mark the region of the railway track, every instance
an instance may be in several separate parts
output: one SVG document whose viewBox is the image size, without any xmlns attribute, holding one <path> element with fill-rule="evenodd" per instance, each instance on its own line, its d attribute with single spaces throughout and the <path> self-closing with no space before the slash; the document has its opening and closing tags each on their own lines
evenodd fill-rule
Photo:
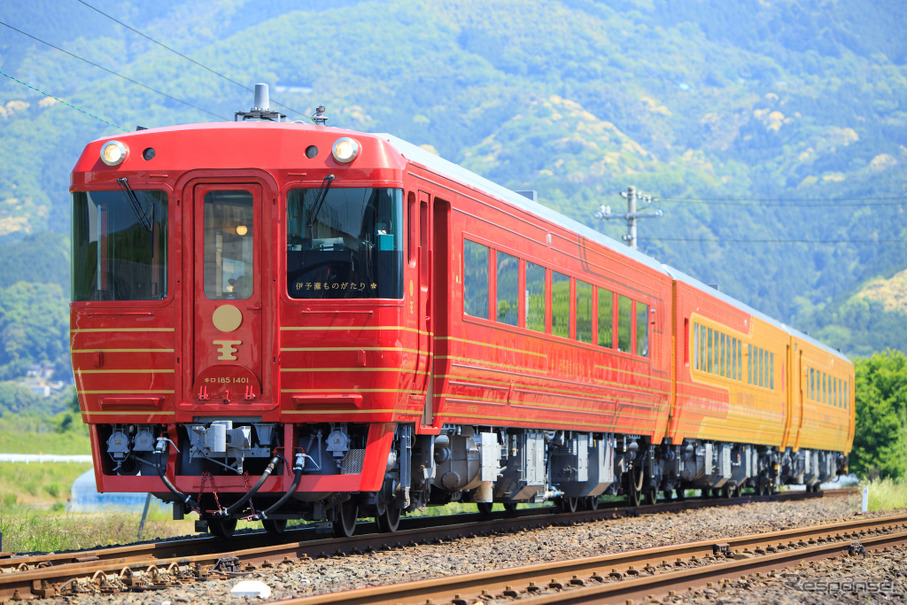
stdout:
<svg viewBox="0 0 907 605">
<path fill-rule="evenodd" d="M 37 597 L 45 598 L 83 592 L 115 592 L 152 590 L 182 583 L 240 576 L 259 568 L 285 564 L 318 557 L 371 551 L 459 538 L 464 536 L 511 532 L 554 525 L 566 525 L 622 516 L 632 516 L 770 500 L 787 500 L 850 495 L 855 491 L 836 490 L 817 494 L 785 492 L 771 496 L 747 496 L 729 500 L 695 499 L 667 502 L 648 506 L 603 508 L 567 514 L 552 514 L 554 509 L 528 509 L 511 516 L 501 513 L 486 517 L 475 514 L 405 519 L 400 533 L 376 533 L 372 524 L 362 524 L 364 534 L 342 539 L 325 538 L 326 527 L 289 531 L 280 538 L 261 532 L 243 533 L 226 542 L 207 536 L 65 553 L 51 553 L 0 559 L 0 601 Z"/>
<path fill-rule="evenodd" d="M 522 567 L 279 601 L 278 605 L 440 604 L 463 605 L 495 599 L 527 599 L 534 605 L 551 604 L 627 602 L 631 600 L 658 598 L 720 581 L 791 566 L 800 562 L 907 545 L 907 514 L 882 518 L 868 519 L 718 540 L 712 540 L 560 562 L 550 562 Z"/>
</svg>

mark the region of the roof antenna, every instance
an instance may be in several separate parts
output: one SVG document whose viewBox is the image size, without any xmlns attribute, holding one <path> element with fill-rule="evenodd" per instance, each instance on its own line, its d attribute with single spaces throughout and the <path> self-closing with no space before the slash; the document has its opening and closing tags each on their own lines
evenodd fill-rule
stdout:
<svg viewBox="0 0 907 605">
<path fill-rule="evenodd" d="M 251 110 L 247 112 L 235 112 L 235 121 L 239 121 L 241 115 L 243 121 L 248 120 L 279 121 L 286 120 L 287 115 L 270 110 L 269 92 L 268 85 L 264 83 L 259 83 L 255 85 L 254 94 L 254 104 Z"/>
<path fill-rule="evenodd" d="M 321 105 L 315 109 L 315 113 L 311 116 L 312 122 L 319 126 L 325 126 L 328 119 L 325 115 L 325 106 Z"/>
</svg>

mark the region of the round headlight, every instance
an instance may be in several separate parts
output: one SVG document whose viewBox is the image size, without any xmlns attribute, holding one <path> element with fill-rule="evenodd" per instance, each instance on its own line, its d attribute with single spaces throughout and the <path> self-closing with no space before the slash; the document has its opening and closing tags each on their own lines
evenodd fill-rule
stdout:
<svg viewBox="0 0 907 605">
<path fill-rule="evenodd" d="M 352 162 L 357 156 L 359 152 L 359 145 L 355 140 L 348 137 L 342 137 L 335 142 L 332 148 L 332 153 L 335 160 L 345 164 Z"/>
<path fill-rule="evenodd" d="M 120 165 L 125 159 L 127 155 L 127 149 L 125 145 L 118 141 L 114 140 L 106 143 L 101 147 L 100 158 L 105 164 L 112 167 Z"/>
</svg>

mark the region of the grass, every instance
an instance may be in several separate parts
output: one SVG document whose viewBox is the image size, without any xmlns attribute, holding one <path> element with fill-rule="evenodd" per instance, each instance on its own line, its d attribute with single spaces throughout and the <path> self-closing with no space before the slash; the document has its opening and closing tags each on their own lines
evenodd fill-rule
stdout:
<svg viewBox="0 0 907 605">
<path fill-rule="evenodd" d="M 0 505 L 30 505 L 40 508 L 62 508 L 69 499 L 72 485 L 76 478 L 93 467 L 90 463 L 38 463 L 0 462 Z"/>
<path fill-rule="evenodd" d="M 0 419 L 0 453 L 31 454 L 82 455 L 91 455 L 90 441 L 87 427 L 74 415 L 64 413 L 52 419 L 42 419 L 26 416 L 5 416 Z M 54 430 L 58 419 L 69 426 L 66 430 Z"/>
<path fill-rule="evenodd" d="M 69 550 L 136 542 L 142 512 L 71 513 L 66 511 L 73 482 L 82 474 L 92 468 L 91 463 L 56 462 L 32 463 L 0 462 L 0 531 L 2 535 L 2 550 L 15 553 Z M 82 455 L 91 453 L 87 429 L 77 418 L 68 421 L 65 413 L 50 419 L 33 418 L 26 415 L 0 417 L 0 453 Z M 142 534 L 143 539 L 163 538 L 194 533 L 193 516 L 182 522 L 172 521 L 170 507 L 160 504 L 152 506 Z"/>
<path fill-rule="evenodd" d="M 868 507 L 870 511 L 889 510 L 907 508 L 907 479 L 902 478 L 897 480 L 887 478 L 874 480 L 868 483 L 869 489 L 869 498 Z"/>
<path fill-rule="evenodd" d="M 0 463 L 0 531 L 2 535 L 2 550 L 15 553 L 69 550 L 136 542 L 142 512 L 69 513 L 65 510 L 75 478 L 91 468 L 91 463 Z M 152 507 L 142 535 L 143 540 L 195 533 L 192 519 L 180 522 L 170 520 L 170 507 L 160 504 Z"/>
<path fill-rule="evenodd" d="M 61 551 L 119 544 L 128 544 L 136 541 L 141 514 L 124 512 L 108 513 L 78 514 L 52 510 L 40 510 L 33 507 L 0 503 L 0 529 L 3 539 L 2 550 L 16 553 Z M 194 533 L 192 520 L 177 522 L 169 520 L 169 508 L 155 511 L 146 522 L 141 539 L 163 538 Z"/>
</svg>

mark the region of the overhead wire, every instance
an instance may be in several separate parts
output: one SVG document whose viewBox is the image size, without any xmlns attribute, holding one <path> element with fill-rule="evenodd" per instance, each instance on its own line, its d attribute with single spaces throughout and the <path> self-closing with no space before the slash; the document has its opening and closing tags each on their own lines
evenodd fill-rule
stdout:
<svg viewBox="0 0 907 605">
<path fill-rule="evenodd" d="M 254 92 L 254 89 L 223 74 L 178 51 L 112 16 L 82 0 L 76 0 L 81 4 L 116 23 L 153 43 L 175 54 L 185 60 L 221 78 L 250 92 Z M 303 112 L 278 102 L 271 100 L 272 103 L 300 115 L 305 115 Z"/>
<path fill-rule="evenodd" d="M 135 80 L 64 49 L 10 25 L 4 22 L 0 22 L 0 24 L 18 33 L 50 47 L 69 56 L 93 66 L 115 76 L 155 93 L 204 113 L 212 116 L 221 120 L 229 121 L 231 119 L 224 117 L 184 100 L 180 99 Z"/>
<path fill-rule="evenodd" d="M 0 70 L 0 74 L 24 86 L 63 104 L 69 107 L 87 115 L 92 118 L 114 127 L 124 132 L 129 132 L 129 130 L 118 125 L 106 119 L 96 115 L 78 106 L 72 104 L 58 97 L 54 96 L 31 85 L 15 77 Z"/>
<path fill-rule="evenodd" d="M 685 202 L 697 202 L 709 205 L 745 206 L 758 207 L 789 207 L 793 208 L 816 207 L 827 207 L 825 208 L 864 206 L 870 203 L 874 206 L 901 206 L 907 203 L 907 196 L 890 196 L 888 197 L 852 197 L 832 199 L 821 201 L 814 198 L 678 198 L 658 198 L 658 202 L 680 203 Z"/>
<path fill-rule="evenodd" d="M 760 239 L 712 238 L 687 238 L 659 237 L 656 236 L 652 237 L 638 237 L 638 241 L 641 243 L 645 241 L 654 242 L 666 241 L 677 242 L 729 243 L 760 244 L 881 244 L 896 243 L 907 244 L 907 241 L 900 239 L 838 239 L 818 240 L 796 239 Z"/>
</svg>

